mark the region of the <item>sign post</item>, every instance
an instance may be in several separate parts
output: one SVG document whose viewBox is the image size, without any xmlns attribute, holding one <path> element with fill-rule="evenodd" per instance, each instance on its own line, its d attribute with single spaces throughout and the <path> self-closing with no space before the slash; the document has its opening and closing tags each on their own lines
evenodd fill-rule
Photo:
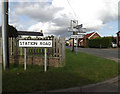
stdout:
<svg viewBox="0 0 120 94">
<path fill-rule="evenodd" d="M 45 73 L 47 70 L 47 58 L 46 51 L 46 47 L 45 49 L 45 62 L 44 69 Z"/>
<path fill-rule="evenodd" d="M 77 55 L 77 50 L 78 42 L 78 38 L 83 38 L 84 32 L 83 34 L 77 35 L 71 35 L 71 38 L 76 39 L 76 53 Z"/>
<path fill-rule="evenodd" d="M 27 60 L 26 52 L 26 48 L 24 48 L 24 70 L 26 70 L 26 66 Z"/>
<path fill-rule="evenodd" d="M 68 32 L 73 32 L 73 33 L 73 37 L 75 35 L 77 35 L 79 33 L 83 33 L 81 34 L 86 33 L 85 30 L 87 28 L 83 28 L 82 29 L 83 25 L 84 24 L 78 25 L 78 20 L 71 20 L 70 28 L 69 26 L 68 28 Z M 74 37 L 73 40 L 73 47 L 72 51 L 74 52 Z M 76 33 L 78 33 L 77 34 L 75 34 L 74 35 L 74 31 Z M 77 46 L 77 43 L 76 43 L 76 47 Z M 76 55 L 77 53 L 78 52 L 76 51 Z M 78 49 L 77 48 L 77 47 L 76 48 L 76 50 Z"/>
<path fill-rule="evenodd" d="M 76 38 L 76 55 L 77 53 L 77 46 L 78 38 Z"/>
<path fill-rule="evenodd" d="M 44 69 L 45 73 L 47 70 L 47 56 L 46 51 L 47 53 L 46 48 L 48 48 L 52 47 L 52 40 L 19 40 L 19 47 L 24 47 L 24 68 L 26 71 L 27 57 L 26 50 L 28 46 L 28 48 L 31 47 L 42 47 L 43 48 L 44 46 L 45 50 L 45 56 Z"/>
</svg>

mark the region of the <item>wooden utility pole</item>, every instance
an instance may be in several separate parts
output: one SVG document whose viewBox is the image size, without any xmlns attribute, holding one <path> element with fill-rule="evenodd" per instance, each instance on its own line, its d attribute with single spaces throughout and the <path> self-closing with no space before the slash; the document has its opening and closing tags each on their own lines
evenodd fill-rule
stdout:
<svg viewBox="0 0 120 94">
<path fill-rule="evenodd" d="M 3 53 L 2 51 L 3 57 L 3 63 L 4 69 L 9 68 L 9 49 L 8 45 L 9 47 L 8 36 L 8 0 L 3 0 L 2 3 L 2 49 Z"/>
</svg>

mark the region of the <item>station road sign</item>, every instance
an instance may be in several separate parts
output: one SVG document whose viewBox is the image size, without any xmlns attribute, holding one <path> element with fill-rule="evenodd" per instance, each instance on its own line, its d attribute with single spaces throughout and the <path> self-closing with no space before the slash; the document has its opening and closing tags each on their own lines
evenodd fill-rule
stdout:
<svg viewBox="0 0 120 94">
<path fill-rule="evenodd" d="M 19 47 L 24 47 L 24 70 L 26 70 L 27 62 L 27 47 L 41 47 L 45 48 L 45 59 L 44 62 L 45 60 L 44 67 L 45 65 L 44 69 L 46 73 L 47 69 L 47 49 L 46 48 L 52 47 L 52 40 L 19 40 Z"/>
<path fill-rule="evenodd" d="M 81 38 L 85 37 L 81 34 L 82 35 L 71 35 L 71 38 Z"/>
<path fill-rule="evenodd" d="M 47 48 L 52 47 L 52 40 L 19 40 L 19 47 L 42 47 Z"/>
</svg>

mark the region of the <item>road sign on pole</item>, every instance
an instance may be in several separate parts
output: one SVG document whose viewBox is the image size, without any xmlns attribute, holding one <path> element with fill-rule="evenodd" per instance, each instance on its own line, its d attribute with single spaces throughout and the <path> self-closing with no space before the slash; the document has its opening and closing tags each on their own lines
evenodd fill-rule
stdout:
<svg viewBox="0 0 120 94">
<path fill-rule="evenodd" d="M 83 35 L 71 35 L 71 38 L 75 38 L 75 39 L 79 38 L 83 38 Z"/>
<path fill-rule="evenodd" d="M 78 38 L 83 38 L 84 37 L 82 33 L 81 35 L 71 35 L 71 38 L 76 39 L 76 53 L 77 55 L 77 50 L 78 42 Z M 74 44 L 73 43 L 73 45 L 74 45 Z"/>
<path fill-rule="evenodd" d="M 47 51 L 46 53 L 46 48 L 52 47 L 52 40 L 19 40 L 19 47 L 25 47 L 24 52 L 25 52 L 24 55 L 24 68 L 26 71 L 27 58 L 26 51 L 26 47 L 44 47 L 45 49 L 45 55 L 44 68 L 45 73 L 47 70 L 47 53 L 46 55 Z"/>
<path fill-rule="evenodd" d="M 85 30 L 87 28 L 83 28 L 82 29 L 83 25 L 84 24 L 78 25 L 78 20 L 71 20 L 70 27 L 68 27 L 68 32 L 73 32 L 73 34 L 72 36 L 71 34 L 71 38 L 73 38 L 73 45 L 72 50 L 74 53 L 74 38 L 78 39 L 79 38 L 83 38 L 83 34 L 77 35 L 74 34 L 75 33 L 86 33 Z M 77 44 L 76 43 L 76 45 L 77 45 Z"/>
<path fill-rule="evenodd" d="M 47 48 L 52 47 L 52 40 L 19 40 L 19 47 L 46 47 Z"/>
</svg>

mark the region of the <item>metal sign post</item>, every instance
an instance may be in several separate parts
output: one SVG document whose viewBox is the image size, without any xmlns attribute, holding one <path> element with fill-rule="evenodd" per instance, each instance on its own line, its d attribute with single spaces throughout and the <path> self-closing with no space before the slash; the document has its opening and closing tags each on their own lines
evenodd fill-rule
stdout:
<svg viewBox="0 0 120 94">
<path fill-rule="evenodd" d="M 77 53 L 77 42 L 78 38 L 76 36 L 76 55 Z"/>
<path fill-rule="evenodd" d="M 26 66 L 27 60 L 26 52 L 26 48 L 24 48 L 24 70 L 26 70 Z"/>
<path fill-rule="evenodd" d="M 24 68 L 26 71 L 27 60 L 27 56 L 26 49 L 30 47 L 30 48 L 33 47 L 42 47 L 43 48 L 44 46 L 45 50 L 45 55 L 44 68 L 45 73 L 47 70 L 47 49 L 45 48 L 49 48 L 52 47 L 52 40 L 19 40 L 19 47 L 24 47 Z"/>
<path fill-rule="evenodd" d="M 45 62 L 44 69 L 45 73 L 47 70 L 47 58 L 46 51 L 46 47 L 45 49 Z"/>
</svg>

